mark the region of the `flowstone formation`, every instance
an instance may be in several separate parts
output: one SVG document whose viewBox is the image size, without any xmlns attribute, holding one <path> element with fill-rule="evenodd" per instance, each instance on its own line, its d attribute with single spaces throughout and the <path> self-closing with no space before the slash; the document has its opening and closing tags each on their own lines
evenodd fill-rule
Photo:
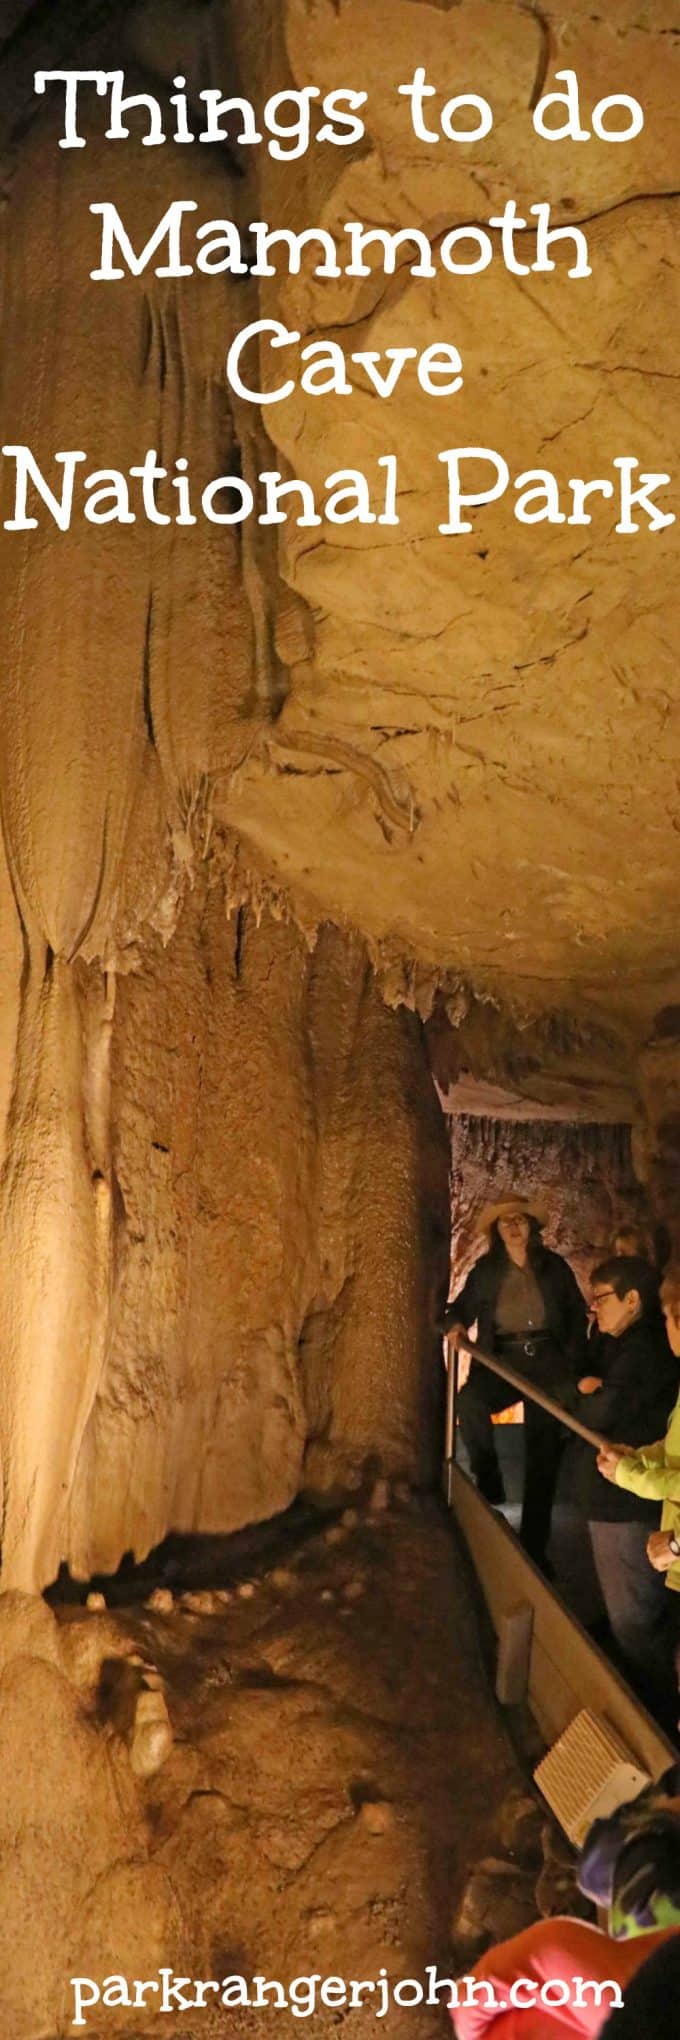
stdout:
<svg viewBox="0 0 680 2040">
<path fill-rule="evenodd" d="M 424 1482 L 431 1478 L 440 1365 L 434 1321 L 448 1282 L 447 1144 L 415 1016 L 385 1009 L 360 945 L 325 929 L 311 952 L 298 932 L 241 909 L 227 922 L 222 890 L 191 894 L 171 945 L 148 950 L 144 966 L 121 982 L 112 1039 L 111 1112 L 115 1135 L 115 1272 L 104 1361 L 72 1488 L 66 1549 L 80 1576 L 114 1568 L 127 1547 L 141 1558 L 169 1529 L 219 1531 L 277 1513 L 303 1488 L 328 1496 L 358 1482 L 365 1462 Z"/>
<path fill-rule="evenodd" d="M 362 942 L 316 928 L 304 935 L 265 920 L 258 933 L 215 813 L 216 794 L 278 711 L 283 686 L 273 627 L 286 610 L 275 556 L 219 535 L 191 534 L 189 547 L 139 544 L 136 532 L 97 534 L 90 528 L 9 555 L 3 622 L 10 660 L 2 695 L 3 1163 L 1 1198 L 3 1577 L 7 1585 L 42 1585 L 66 1558 L 85 1577 L 97 1563 L 114 1569 L 127 1548 L 141 1555 L 170 1528 L 224 1528 L 277 1511 L 303 1486 L 356 1479 L 367 1456 L 416 1477 L 430 1472 L 434 1289 L 446 1287 L 446 1150 L 418 1020 L 381 1004 Z M 91 177 L 150 231 L 154 209 L 168 203 L 179 168 L 170 156 L 113 158 L 100 138 L 83 169 L 60 153 L 50 113 L 37 119 L 11 161 L 5 342 L 13 430 L 41 451 L 83 435 L 104 450 L 113 435 L 133 461 L 142 431 L 168 459 L 187 441 L 207 473 L 232 458 L 239 436 L 219 375 L 224 334 L 241 316 L 228 292 L 182 294 L 136 287 L 115 305 L 88 286 L 80 223 Z M 191 175 L 211 210 L 236 195 L 234 175 L 202 154 Z"/>
<path fill-rule="evenodd" d="M 53 1578 L 63 1557 L 81 1578 L 116 1567 L 126 1550 L 141 1558 L 168 1530 L 224 1530 L 277 1512 L 304 1486 L 329 1494 L 359 1483 L 365 1461 L 417 1480 L 431 1478 L 439 1363 L 434 1323 L 448 1281 L 447 1145 L 417 1018 L 381 1002 L 361 945 L 324 930 L 311 951 L 299 932 L 240 908 L 229 921 L 221 884 L 190 892 L 171 944 L 148 938 L 143 960 L 106 995 L 97 971 L 61 967 L 72 1010 L 73 1060 L 70 1095 L 54 1094 L 54 1070 L 62 1068 L 63 1034 L 48 1026 L 37 1053 L 30 1130 L 7 1128 L 3 1414 L 7 1470 L 4 1543 L 5 1581 L 28 1586 Z M 30 1135 L 55 1165 L 36 1191 L 37 1149 L 27 1148 Z M 80 1183 L 81 1221 L 74 1223 L 73 1180 Z M 51 973 L 41 994 L 49 1012 Z"/>
</svg>

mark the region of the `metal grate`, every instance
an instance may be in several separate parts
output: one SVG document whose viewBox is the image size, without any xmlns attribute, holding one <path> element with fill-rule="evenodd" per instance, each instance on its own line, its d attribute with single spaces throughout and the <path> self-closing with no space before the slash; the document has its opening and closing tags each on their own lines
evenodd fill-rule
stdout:
<svg viewBox="0 0 680 2040">
<path fill-rule="evenodd" d="M 612 1813 L 621 1805 L 637 1796 L 652 1780 L 606 1720 L 584 1709 L 572 1721 L 535 1770 L 534 1779 L 571 1843 L 580 1846 L 594 1820 Z"/>
</svg>

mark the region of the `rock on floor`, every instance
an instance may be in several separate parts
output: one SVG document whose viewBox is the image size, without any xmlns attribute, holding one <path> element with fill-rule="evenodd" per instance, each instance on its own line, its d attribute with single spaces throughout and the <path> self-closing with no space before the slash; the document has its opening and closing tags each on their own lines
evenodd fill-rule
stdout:
<svg viewBox="0 0 680 2040">
<path fill-rule="evenodd" d="M 12 1753 L 1 1817 L 20 1888 L 34 1876 L 33 1816 L 25 1796 L 15 1688 L 26 1684 L 41 1767 L 40 1803 L 59 1807 L 50 1829 L 51 1871 L 62 1893 L 62 1926 L 48 1915 L 46 1938 L 12 1912 L 13 2029 L 12 2040 L 68 2030 L 59 1980 L 74 1974 L 154 1976 L 162 1959 L 201 1979 L 260 1973 L 283 1982 L 312 1973 L 352 1980 L 418 1977 L 429 1962 L 451 1974 L 451 1926 L 477 1863 L 498 1853 L 496 1808 L 525 1789 L 484 1672 L 465 1568 L 436 1503 L 365 1514 L 336 1546 L 319 1530 L 280 1571 L 261 1571 L 253 1597 L 200 1595 L 202 1606 L 138 1604 L 98 1618 L 70 1609 L 26 1626 L 26 1642 L 40 1659 L 11 1659 L 0 1685 L 0 1722 L 8 1720 Z M 144 1776 L 114 1715 L 104 1722 L 100 1705 L 117 1646 L 127 1681 L 154 1666 L 172 1733 L 157 1773 Z M 163 2034 L 191 2032 L 191 2040 L 243 2031 L 258 2040 L 271 2031 L 271 2013 L 243 2008 L 163 2017 Z M 105 1622 L 108 1654 L 94 1695 L 44 1659 L 56 1652 L 66 1667 L 80 1661 L 73 1633 L 94 1620 Z M 427 2040 L 451 2031 L 443 2009 L 392 2009 L 389 2034 Z M 105 2015 L 100 2028 L 136 2040 L 161 2027 L 148 2014 L 120 2008 Z M 132 1812 L 126 1839 L 113 1795 L 112 1762 L 123 1779 Z M 335 2033 L 339 2014 L 329 2006 L 303 2022 L 310 2036 Z M 353 2040 L 376 2034 L 375 2013 L 369 2002 L 352 2013 Z M 62 1693 L 58 1741 L 42 1696 L 46 1680 Z M 97 1786 L 88 1842 L 87 1766 Z M 277 2031 L 298 2031 L 289 2009 Z M 346 1601 L 359 1577 L 364 1592 Z"/>
</svg>

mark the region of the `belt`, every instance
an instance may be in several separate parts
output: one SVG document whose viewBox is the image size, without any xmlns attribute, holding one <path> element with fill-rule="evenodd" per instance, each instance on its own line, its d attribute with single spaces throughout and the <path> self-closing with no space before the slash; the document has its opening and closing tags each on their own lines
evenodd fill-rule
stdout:
<svg viewBox="0 0 680 2040">
<path fill-rule="evenodd" d="M 535 1357 L 541 1346 L 546 1343 L 555 1343 L 550 1332 L 541 1330 L 509 1335 L 498 1335 L 495 1340 L 495 1348 L 501 1356 L 504 1352 L 514 1351 L 530 1359 Z"/>
</svg>

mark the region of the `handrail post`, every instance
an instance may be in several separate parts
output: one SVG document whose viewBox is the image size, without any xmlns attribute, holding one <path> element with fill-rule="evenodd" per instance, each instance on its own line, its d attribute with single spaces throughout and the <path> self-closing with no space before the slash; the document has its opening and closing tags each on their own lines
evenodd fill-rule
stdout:
<svg viewBox="0 0 680 2040">
<path fill-rule="evenodd" d="M 447 1505 L 451 1506 L 452 1496 L 452 1470 L 455 1463 L 456 1451 L 456 1429 L 458 1386 L 458 1371 L 459 1359 L 457 1347 L 449 1350 L 447 1376 L 446 1431 L 445 1441 L 446 1493 Z"/>
<path fill-rule="evenodd" d="M 459 1355 L 460 1351 L 512 1386 L 524 1400 L 528 1398 L 552 1416 L 562 1425 L 600 1452 L 607 1449 L 608 1442 L 602 1434 L 592 1431 L 548 1394 L 507 1363 L 482 1351 L 466 1339 L 449 1356 L 447 1374 L 446 1435 L 445 1456 L 447 1504 L 451 1506 L 453 1490 L 452 1472 L 456 1459 L 456 1421 L 459 1386 Z"/>
</svg>

